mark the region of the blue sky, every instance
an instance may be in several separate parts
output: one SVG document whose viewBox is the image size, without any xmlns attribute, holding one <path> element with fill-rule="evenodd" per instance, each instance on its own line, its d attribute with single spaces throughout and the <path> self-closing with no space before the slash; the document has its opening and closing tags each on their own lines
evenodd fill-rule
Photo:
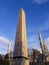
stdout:
<svg viewBox="0 0 49 65">
<path fill-rule="evenodd" d="M 18 21 L 17 22 L 18 18 L 18 13 L 21 8 L 23 8 L 25 12 L 26 16 L 26 24 L 27 36 L 27 40 L 28 48 L 35 48 L 40 49 L 39 41 L 38 36 L 38 32 L 39 28 L 42 35 L 42 37 L 44 41 L 48 41 L 47 45 L 49 45 L 48 42 L 49 44 L 49 0 L 0 0 L 0 38 L 4 38 L 2 39 L 6 40 L 4 39 L 9 40 L 11 39 L 13 42 L 15 41 L 15 36 L 17 23 Z M 8 48 L 7 44 L 4 44 L 7 42 L 0 42 L 0 53 L 5 54 L 6 53 Z M 12 48 L 10 49 L 13 49 L 14 45 L 13 47 L 14 43 L 13 43 L 12 44 Z"/>
</svg>

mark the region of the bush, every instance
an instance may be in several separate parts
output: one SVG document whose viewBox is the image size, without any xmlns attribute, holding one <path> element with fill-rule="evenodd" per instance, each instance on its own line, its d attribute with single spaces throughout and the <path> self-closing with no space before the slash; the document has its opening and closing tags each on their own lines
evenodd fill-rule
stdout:
<svg viewBox="0 0 49 65">
<path fill-rule="evenodd" d="M 10 60 L 7 60 L 7 59 L 3 61 L 3 65 L 10 65 Z"/>
</svg>

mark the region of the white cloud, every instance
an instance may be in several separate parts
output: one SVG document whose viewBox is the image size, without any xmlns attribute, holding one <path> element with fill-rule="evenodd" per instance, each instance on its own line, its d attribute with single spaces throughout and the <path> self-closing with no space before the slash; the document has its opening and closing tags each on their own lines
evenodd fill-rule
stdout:
<svg viewBox="0 0 49 65">
<path fill-rule="evenodd" d="M 44 22 L 40 23 L 42 24 L 37 26 L 39 27 L 32 27 L 31 29 L 31 27 L 27 29 L 27 32 L 31 34 L 32 33 L 38 33 L 39 29 L 40 31 L 49 30 L 49 15 L 47 15 L 47 17 Z"/>
<path fill-rule="evenodd" d="M 3 43 L 9 43 L 9 40 L 7 38 L 0 36 L 0 42 Z"/>
<path fill-rule="evenodd" d="M 35 35 L 30 35 L 28 38 L 28 48 L 30 49 L 34 49 L 32 48 L 37 49 L 40 51 L 41 51 L 39 40 L 38 35 L 39 34 L 33 34 Z"/>
<path fill-rule="evenodd" d="M 34 29 L 33 27 L 29 29 L 27 29 L 28 31 L 27 32 L 29 33 L 28 38 L 28 47 L 31 48 L 39 49 L 41 52 L 40 43 L 38 37 L 38 30 L 40 30 L 42 32 L 46 30 L 49 30 L 49 16 L 44 20 L 46 21 L 42 22 L 42 24 Z M 49 37 L 45 40 L 44 40 L 49 51 Z M 32 34 L 32 35 L 31 36 L 31 34 Z M 43 33 L 43 35 L 44 35 L 44 34 Z"/>
<path fill-rule="evenodd" d="M 37 49 L 40 51 L 41 51 L 40 45 L 37 43 L 31 43 L 28 45 L 29 49 L 34 49 L 32 48 Z"/>
<path fill-rule="evenodd" d="M 28 36 L 28 43 L 30 42 L 34 43 L 33 42 L 38 42 L 38 34 L 35 34 Z M 36 40 L 37 41 L 35 41 L 35 40 Z"/>
<path fill-rule="evenodd" d="M 28 36 L 28 48 L 32 49 L 34 49 L 32 48 L 37 49 L 41 52 L 40 42 L 38 38 L 37 34 L 33 35 L 32 34 L 29 38 Z M 49 51 L 49 37 L 44 40 L 46 47 L 47 45 L 47 47 Z"/>
<path fill-rule="evenodd" d="M 8 44 L 9 42 L 14 43 L 13 41 L 6 38 L 2 36 L 0 36 L 0 41 L 1 43 L 5 43 Z"/>
<path fill-rule="evenodd" d="M 48 16 L 44 23 L 40 26 L 40 30 L 43 30 L 41 31 L 48 29 L 49 29 L 49 16 Z"/>
<path fill-rule="evenodd" d="M 49 51 L 49 36 L 45 41 L 45 43 Z"/>
<path fill-rule="evenodd" d="M 11 43 L 11 49 L 13 52 L 14 44 L 13 45 L 14 41 L 8 39 L 2 36 L 0 36 L 0 44 L 3 43 L 1 44 L 7 44 L 8 45 L 10 41 Z M 1 47 L 0 48 L 1 49 L 5 48 L 0 45 Z M 4 46 L 5 45 L 3 45 L 3 46 Z M 7 48 L 6 47 L 6 49 L 7 49 Z M 4 53 L 5 53 L 5 52 L 4 51 Z"/>
<path fill-rule="evenodd" d="M 47 2 L 49 0 L 32 0 L 33 3 L 35 4 L 35 3 L 39 4 Z"/>
</svg>

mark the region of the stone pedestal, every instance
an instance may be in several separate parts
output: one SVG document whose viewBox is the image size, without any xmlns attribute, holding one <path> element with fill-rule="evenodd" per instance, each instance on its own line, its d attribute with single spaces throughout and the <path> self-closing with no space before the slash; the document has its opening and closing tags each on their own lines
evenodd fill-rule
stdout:
<svg viewBox="0 0 49 65">
<path fill-rule="evenodd" d="M 11 65 L 29 65 L 29 60 L 23 60 L 25 59 L 19 60 L 21 59 L 14 59 L 16 60 L 11 60 Z"/>
</svg>

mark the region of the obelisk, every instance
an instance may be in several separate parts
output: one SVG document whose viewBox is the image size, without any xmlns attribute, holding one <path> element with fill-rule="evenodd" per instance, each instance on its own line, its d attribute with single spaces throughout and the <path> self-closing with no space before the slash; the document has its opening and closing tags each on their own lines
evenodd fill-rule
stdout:
<svg viewBox="0 0 49 65">
<path fill-rule="evenodd" d="M 14 52 L 13 56 L 15 60 L 14 65 L 29 65 L 28 56 L 27 44 L 26 33 L 26 26 L 25 13 L 23 9 L 20 9 L 18 19 L 18 23 L 16 33 L 15 44 L 14 48 Z"/>
</svg>

